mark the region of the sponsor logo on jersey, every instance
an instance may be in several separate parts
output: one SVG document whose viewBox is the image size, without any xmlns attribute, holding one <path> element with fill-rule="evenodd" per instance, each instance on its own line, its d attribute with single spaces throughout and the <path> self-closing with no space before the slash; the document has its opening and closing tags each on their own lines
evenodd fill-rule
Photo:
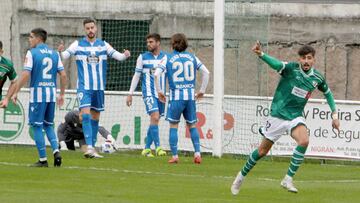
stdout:
<svg viewBox="0 0 360 203">
<path fill-rule="evenodd" d="M 87 62 L 91 64 L 97 64 L 99 61 L 99 57 L 97 56 L 96 55 L 93 51 L 91 54 L 91 56 L 90 54 L 87 58 Z"/>
<path fill-rule="evenodd" d="M 194 88 L 194 85 L 192 84 L 177 84 L 176 87 L 178 89 L 185 89 Z"/>
<path fill-rule="evenodd" d="M 39 82 L 38 86 L 41 87 L 41 86 L 46 87 L 54 87 L 55 85 L 55 83 L 53 82 Z"/>
<path fill-rule="evenodd" d="M 295 86 L 292 90 L 292 91 L 291 93 L 296 96 L 301 98 L 305 98 L 309 97 L 309 92 L 310 94 L 312 93 L 302 89 Z"/>
<path fill-rule="evenodd" d="M 312 82 L 312 83 L 314 87 L 317 87 L 318 85 L 319 84 L 315 81 Z"/>
</svg>

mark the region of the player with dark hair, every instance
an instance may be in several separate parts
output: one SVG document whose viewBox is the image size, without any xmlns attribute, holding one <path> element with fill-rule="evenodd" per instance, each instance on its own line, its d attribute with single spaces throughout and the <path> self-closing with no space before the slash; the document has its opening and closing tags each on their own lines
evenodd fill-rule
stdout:
<svg viewBox="0 0 360 203">
<path fill-rule="evenodd" d="M 150 124 L 147 133 L 145 149 L 143 150 L 141 154 L 148 157 L 153 157 L 151 150 L 151 145 L 154 141 L 155 149 L 155 154 L 158 156 L 162 156 L 167 154 L 160 146 L 159 129 L 159 122 L 160 116 L 164 116 L 165 104 L 159 101 L 157 92 L 155 88 L 153 72 L 163 58 L 165 57 L 165 53 L 161 51 L 160 44 L 160 35 L 156 33 L 151 33 L 146 36 L 146 40 L 147 46 L 148 51 L 139 55 L 136 65 L 135 72 L 134 76 L 133 76 L 128 96 L 126 102 L 127 106 L 132 106 L 132 95 L 135 90 L 141 75 L 142 77 L 142 92 L 144 104 L 145 104 L 146 110 L 150 117 Z M 165 91 L 165 73 L 160 76 L 159 85 L 162 91 Z"/>
<path fill-rule="evenodd" d="M 84 38 L 75 41 L 64 51 L 64 45 L 60 44 L 58 48 L 59 51 L 63 51 L 61 55 L 63 59 L 68 59 L 71 55 L 75 55 L 78 73 L 77 96 L 80 103 L 80 108 L 82 119 L 82 126 L 88 150 L 83 154 L 87 158 L 102 158 L 102 156 L 97 153 L 94 147 L 97 140 L 97 134 L 99 126 L 100 112 L 104 110 L 104 92 L 106 85 L 107 62 L 108 56 L 119 61 L 123 61 L 130 57 L 130 53 L 127 49 L 122 53 L 120 53 L 113 48 L 110 44 L 100 39 L 96 38 L 97 28 L 95 19 L 88 18 L 83 21 L 84 30 L 86 35 Z"/>
<path fill-rule="evenodd" d="M 16 102 L 17 94 L 30 77 L 29 122 L 34 133 L 34 137 L 39 155 L 39 161 L 31 166 L 38 167 L 48 167 L 48 164 L 46 154 L 45 140 L 43 134 L 43 130 L 44 130 L 53 150 L 54 160 L 54 166 L 60 167 L 62 160 L 59 152 L 57 138 L 54 131 L 53 126 L 56 98 L 56 77 L 58 73 L 60 76 L 60 94 L 57 100 L 59 106 L 63 105 L 66 83 L 66 75 L 58 52 L 51 49 L 45 44 L 47 37 L 47 32 L 41 28 L 37 28 L 30 31 L 29 40 L 31 49 L 27 52 L 25 60 L 24 69 L 21 74 L 20 78 L 17 83 L 16 88 L 12 97 L 13 101 Z"/>
<path fill-rule="evenodd" d="M 258 41 L 251 50 L 262 60 L 279 73 L 281 77 L 274 95 L 271 106 L 271 113 L 264 126 L 259 129 L 260 134 L 264 137 L 259 147 L 250 154 L 246 163 L 235 179 L 231 187 L 231 192 L 235 195 L 239 194 L 240 187 L 246 176 L 255 165 L 260 158 L 264 157 L 268 153 L 272 146 L 286 131 L 290 131 L 291 137 L 297 142 L 287 173 L 281 182 L 281 186 L 289 191 L 295 193 L 298 191 L 293 184 L 293 178 L 304 159 L 305 153 L 309 143 L 309 137 L 303 112 L 305 106 L 313 91 L 317 89 L 323 92 L 332 112 L 332 127 L 338 130 L 340 125 L 332 92 L 331 92 L 323 75 L 313 67 L 315 60 L 315 51 L 313 47 L 306 45 L 300 48 L 298 52 L 299 58 L 297 62 L 283 62 L 262 52 L 261 46 Z"/>
<path fill-rule="evenodd" d="M 10 98 L 13 93 L 15 89 L 16 79 L 17 79 L 17 75 L 13 66 L 13 65 L 12 61 L 2 56 L 4 52 L 3 49 L 3 44 L 0 40 L 0 108 L 6 108 L 10 99 Z M 2 100 L 2 89 L 7 79 L 8 77 L 10 81 L 11 82 L 6 96 Z"/>
</svg>

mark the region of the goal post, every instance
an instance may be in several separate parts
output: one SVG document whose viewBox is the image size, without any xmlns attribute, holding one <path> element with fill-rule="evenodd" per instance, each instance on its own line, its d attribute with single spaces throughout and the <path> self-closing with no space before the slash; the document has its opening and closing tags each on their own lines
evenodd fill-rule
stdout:
<svg viewBox="0 0 360 203">
<path fill-rule="evenodd" d="M 223 120 L 223 108 L 224 86 L 224 19 L 225 15 L 224 10 L 224 6 L 225 0 L 215 0 L 214 3 L 214 72 L 213 77 L 214 75 L 214 94 L 213 101 L 214 105 L 213 112 L 214 117 L 213 124 L 213 156 L 217 157 L 221 157 L 222 153 L 222 147 L 223 125 L 224 121 Z"/>
</svg>

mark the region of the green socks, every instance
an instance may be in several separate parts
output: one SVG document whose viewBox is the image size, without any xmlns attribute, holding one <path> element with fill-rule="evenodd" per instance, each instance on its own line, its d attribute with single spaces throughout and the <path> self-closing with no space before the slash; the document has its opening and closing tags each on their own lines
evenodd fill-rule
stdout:
<svg viewBox="0 0 360 203">
<path fill-rule="evenodd" d="M 259 156 L 258 149 L 255 150 L 250 154 L 248 159 L 246 163 L 241 171 L 242 175 L 245 176 L 246 176 L 255 165 L 256 163 L 261 157 Z"/>
<path fill-rule="evenodd" d="M 293 177 L 300 166 L 304 159 L 304 157 L 307 147 L 299 146 L 298 145 L 295 149 L 295 150 L 291 159 L 289 168 L 287 174 L 288 175 L 291 177 Z"/>
</svg>

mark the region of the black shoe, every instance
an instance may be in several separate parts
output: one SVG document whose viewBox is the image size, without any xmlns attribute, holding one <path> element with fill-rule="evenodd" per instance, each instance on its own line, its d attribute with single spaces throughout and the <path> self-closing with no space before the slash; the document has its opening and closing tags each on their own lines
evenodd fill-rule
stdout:
<svg viewBox="0 0 360 203">
<path fill-rule="evenodd" d="M 48 167 L 48 162 L 46 161 L 39 161 L 35 163 L 31 165 L 29 166 L 31 167 Z"/>
<path fill-rule="evenodd" d="M 60 167 L 62 162 L 62 158 L 60 154 L 60 152 L 56 152 L 54 155 L 54 167 Z"/>
</svg>

